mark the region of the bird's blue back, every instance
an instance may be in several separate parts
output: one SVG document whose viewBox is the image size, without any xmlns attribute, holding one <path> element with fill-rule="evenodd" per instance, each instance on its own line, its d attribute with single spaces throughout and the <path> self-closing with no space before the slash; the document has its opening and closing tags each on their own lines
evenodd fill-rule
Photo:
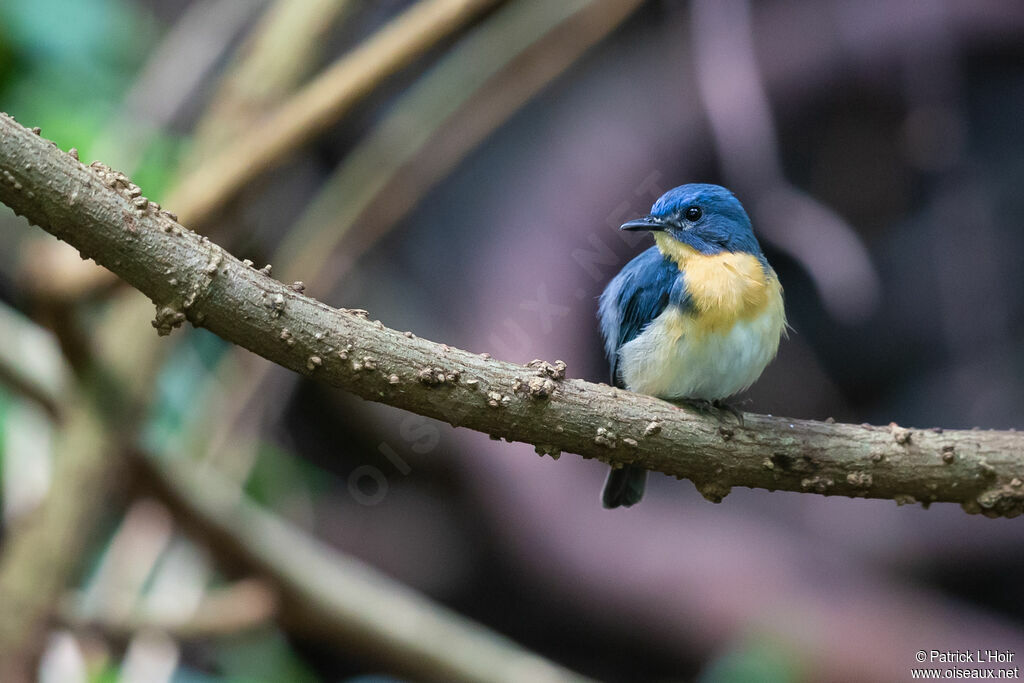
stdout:
<svg viewBox="0 0 1024 683">
<path fill-rule="evenodd" d="M 722 400 L 752 385 L 775 354 L 786 325 L 781 286 L 759 247 L 748 216 L 737 198 L 724 187 L 706 184 L 688 184 L 668 190 L 653 206 L 649 215 L 626 222 L 620 229 L 652 231 L 656 244 L 629 262 L 604 290 L 599 301 L 599 316 L 613 385 L 666 399 Z M 642 498 L 647 472 L 639 465 L 611 469 L 601 499 L 605 508 L 634 505 Z"/>
<path fill-rule="evenodd" d="M 609 284 L 600 297 L 599 306 L 600 324 L 611 372 L 611 384 L 622 387 L 618 372 L 619 349 L 638 335 L 671 304 L 688 310 L 690 305 L 682 273 L 676 263 L 662 255 L 656 246 L 652 246 L 630 261 Z"/>
</svg>

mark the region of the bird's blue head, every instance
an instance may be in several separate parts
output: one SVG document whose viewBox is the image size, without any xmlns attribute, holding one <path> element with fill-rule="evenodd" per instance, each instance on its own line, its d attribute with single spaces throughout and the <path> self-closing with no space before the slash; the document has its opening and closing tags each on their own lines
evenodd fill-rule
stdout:
<svg viewBox="0 0 1024 683">
<path fill-rule="evenodd" d="M 726 252 L 745 252 L 763 258 L 759 244 L 754 235 L 749 217 L 738 199 L 726 188 L 711 184 L 687 184 L 668 191 L 655 202 L 648 216 L 627 222 L 620 227 L 624 230 L 645 230 L 654 231 L 659 246 L 664 253 L 670 241 L 663 235 L 704 255 L 710 255 Z"/>
</svg>

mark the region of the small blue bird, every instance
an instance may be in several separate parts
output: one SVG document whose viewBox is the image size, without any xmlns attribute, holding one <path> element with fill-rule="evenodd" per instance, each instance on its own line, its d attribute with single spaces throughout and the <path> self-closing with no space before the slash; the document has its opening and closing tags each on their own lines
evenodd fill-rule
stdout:
<svg viewBox="0 0 1024 683">
<path fill-rule="evenodd" d="M 630 261 L 610 282 L 600 297 L 599 316 L 613 385 L 668 400 L 696 400 L 717 403 L 751 386 L 775 355 L 786 326 L 781 284 L 762 252 L 744 208 L 729 190 L 713 184 L 688 184 L 670 190 L 657 200 L 648 216 L 622 224 L 621 230 L 652 230 L 656 244 Z M 605 508 L 630 506 L 642 499 L 647 471 L 637 466 L 627 466 L 610 472 L 601 498 Z"/>
</svg>

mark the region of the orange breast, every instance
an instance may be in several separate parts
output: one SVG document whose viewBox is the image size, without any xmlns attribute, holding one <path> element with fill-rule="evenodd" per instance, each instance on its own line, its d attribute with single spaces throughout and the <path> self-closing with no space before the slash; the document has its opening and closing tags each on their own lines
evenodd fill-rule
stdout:
<svg viewBox="0 0 1024 683">
<path fill-rule="evenodd" d="M 720 332 L 727 330 L 738 321 L 749 320 L 771 309 L 783 318 L 782 290 L 774 271 L 764 267 L 759 259 L 752 254 L 727 252 L 711 255 L 704 255 L 664 233 L 656 233 L 655 239 L 660 251 L 674 260 L 683 272 L 686 288 L 694 307 L 693 314 L 695 331 Z"/>
</svg>

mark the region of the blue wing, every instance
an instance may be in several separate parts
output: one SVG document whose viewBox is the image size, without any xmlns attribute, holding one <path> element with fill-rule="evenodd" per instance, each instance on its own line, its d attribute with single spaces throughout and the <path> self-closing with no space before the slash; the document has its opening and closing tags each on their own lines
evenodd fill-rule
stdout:
<svg viewBox="0 0 1024 683">
<path fill-rule="evenodd" d="M 618 374 L 618 350 L 643 331 L 648 324 L 662 313 L 669 304 L 689 306 L 685 291 L 683 275 L 674 261 L 663 256 L 655 245 L 629 262 L 608 285 L 600 297 L 599 308 L 600 325 L 610 366 L 612 384 L 622 387 Z"/>
</svg>

